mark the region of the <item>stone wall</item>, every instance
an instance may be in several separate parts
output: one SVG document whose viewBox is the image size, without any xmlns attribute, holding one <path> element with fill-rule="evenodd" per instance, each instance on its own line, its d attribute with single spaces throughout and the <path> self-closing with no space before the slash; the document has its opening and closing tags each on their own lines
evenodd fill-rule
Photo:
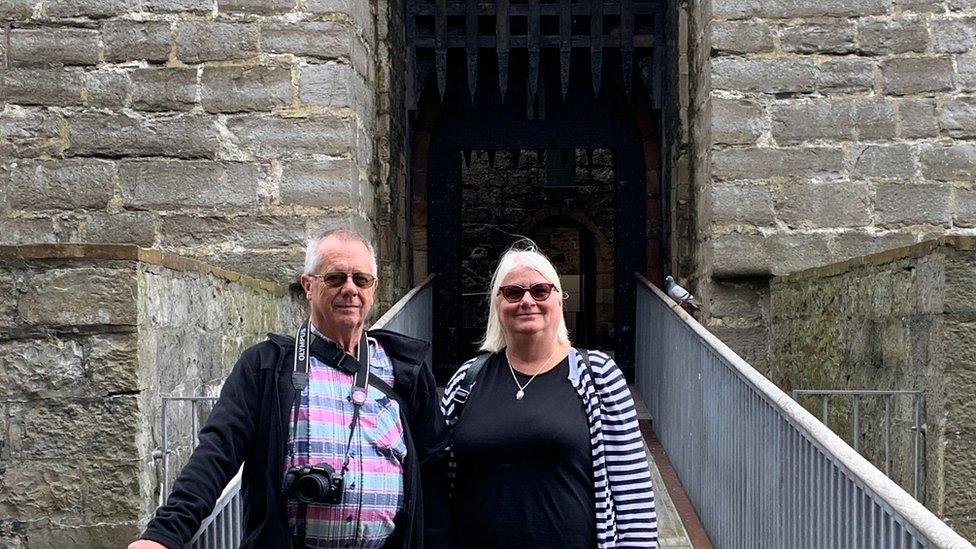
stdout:
<svg viewBox="0 0 976 549">
<path fill-rule="evenodd" d="M 976 160 L 976 5 L 970 0 L 841 0 L 822 2 L 787 2 L 779 0 L 712 0 L 710 4 L 710 94 L 707 101 L 710 123 L 710 176 L 700 188 L 702 203 L 698 221 L 702 250 L 699 272 L 703 296 L 710 302 L 711 327 L 749 360 L 765 364 L 765 288 L 768 277 L 914 243 L 943 234 L 971 234 L 976 226 L 976 190 L 972 187 Z"/>
<path fill-rule="evenodd" d="M 302 300 L 291 296 L 286 287 L 244 277 L 191 260 L 131 246 L 46 245 L 29 247 L 0 247 L 0 519 L 0 547 L 122 547 L 134 538 L 154 511 L 159 495 L 161 466 L 152 453 L 161 447 L 160 410 L 162 395 L 214 395 L 242 350 L 272 331 L 290 330 L 305 313 Z M 190 444 L 189 407 L 175 406 L 171 416 L 171 479 L 179 470 Z"/>
<path fill-rule="evenodd" d="M 386 0 L 272 0 L 153 0 L 109 1 L 19 0 L 0 4 L 0 99 L 0 244 L 79 242 L 135 244 L 179 253 L 270 280 L 292 282 L 302 259 L 302 240 L 315 231 L 348 224 L 373 235 L 379 225 L 405 230 L 384 220 L 397 214 L 389 204 L 403 199 L 389 185 L 402 185 L 402 97 L 398 56 L 402 32 L 390 15 L 397 4 Z M 383 252 L 398 266 L 398 251 L 384 245 Z"/>
<path fill-rule="evenodd" d="M 976 540 L 976 382 L 976 244 L 974 237 L 949 237 L 778 278 L 770 285 L 771 351 L 769 378 L 786 391 L 794 389 L 862 389 L 917 390 L 924 393 L 925 451 L 925 504 L 965 537 Z M 894 401 L 892 478 L 911 491 L 913 476 L 911 430 L 913 411 L 909 400 Z M 862 399 L 861 452 L 883 470 L 883 400 Z M 851 399 L 834 396 L 827 425 L 851 442 Z M 818 401 L 801 400 L 817 418 L 822 415 Z"/>
</svg>

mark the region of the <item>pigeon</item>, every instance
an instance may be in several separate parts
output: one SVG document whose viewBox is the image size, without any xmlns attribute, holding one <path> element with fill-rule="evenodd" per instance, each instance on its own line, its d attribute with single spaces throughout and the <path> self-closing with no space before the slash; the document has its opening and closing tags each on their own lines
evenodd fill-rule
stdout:
<svg viewBox="0 0 976 549">
<path fill-rule="evenodd" d="M 700 306 L 694 301 L 694 296 L 685 289 L 676 283 L 673 277 L 669 275 L 665 278 L 664 285 L 664 289 L 669 296 L 680 304 L 689 306 L 695 310 L 700 310 Z"/>
</svg>

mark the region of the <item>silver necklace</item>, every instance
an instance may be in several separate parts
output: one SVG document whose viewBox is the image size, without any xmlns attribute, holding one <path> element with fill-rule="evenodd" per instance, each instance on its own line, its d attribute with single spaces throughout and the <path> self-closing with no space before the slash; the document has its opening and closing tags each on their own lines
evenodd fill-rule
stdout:
<svg viewBox="0 0 976 549">
<path fill-rule="evenodd" d="M 516 400 L 521 400 L 525 395 L 525 389 L 535 378 L 542 370 L 542 369 L 550 360 L 558 348 L 558 346 L 551 351 L 550 353 L 542 363 L 542 365 L 530 378 L 524 385 L 520 384 L 516 376 L 510 355 L 506 348 L 506 357 L 513 380 L 518 387 L 517 393 L 515 394 Z"/>
</svg>

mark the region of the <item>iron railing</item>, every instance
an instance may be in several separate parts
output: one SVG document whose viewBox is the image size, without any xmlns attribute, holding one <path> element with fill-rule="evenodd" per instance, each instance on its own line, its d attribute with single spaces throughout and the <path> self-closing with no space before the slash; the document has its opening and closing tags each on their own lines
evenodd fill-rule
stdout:
<svg viewBox="0 0 976 549">
<path fill-rule="evenodd" d="M 973 547 L 855 451 L 817 419 L 713 336 L 658 289 L 638 275 L 636 378 L 638 390 L 649 411 L 655 431 L 715 547 L 860 548 Z"/>
<path fill-rule="evenodd" d="M 231 480 L 216 503 L 212 512 L 201 524 L 198 530 L 186 547 L 194 549 L 235 549 L 240 545 L 243 531 L 243 511 L 240 493 L 241 483 L 241 470 L 237 475 Z M 372 325 L 371 329 L 385 328 L 410 336 L 430 341 L 432 337 L 432 284 L 433 274 L 419 285 L 411 290 Z M 167 421 L 165 412 L 163 418 L 163 440 L 164 478 L 168 472 L 166 465 L 167 448 L 166 431 Z M 193 402 L 207 397 L 164 397 L 164 411 L 168 401 L 183 399 Z M 194 433 L 198 432 L 194 425 Z"/>
<path fill-rule="evenodd" d="M 881 433 L 881 444 L 883 448 L 883 457 L 881 468 L 887 476 L 891 476 L 893 456 L 892 445 L 892 419 L 896 406 L 895 398 L 910 398 L 912 411 L 911 440 L 911 451 L 913 463 L 912 496 L 924 504 L 924 480 L 925 462 L 924 439 L 926 428 L 924 421 L 924 396 L 921 391 L 905 390 L 819 390 L 793 390 L 791 394 L 793 399 L 799 401 L 804 397 L 814 397 L 820 400 L 821 423 L 827 424 L 829 417 L 829 400 L 831 396 L 851 398 L 851 444 L 854 450 L 863 453 L 860 447 L 862 435 L 862 400 L 874 400 L 881 399 L 883 403 Z"/>
</svg>

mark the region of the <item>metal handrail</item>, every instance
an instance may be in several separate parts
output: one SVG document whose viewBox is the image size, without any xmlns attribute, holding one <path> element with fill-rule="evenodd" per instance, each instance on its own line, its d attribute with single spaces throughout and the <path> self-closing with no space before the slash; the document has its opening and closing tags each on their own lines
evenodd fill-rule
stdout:
<svg viewBox="0 0 976 549">
<path fill-rule="evenodd" d="M 238 547 L 242 539 L 243 529 L 243 506 L 240 492 L 243 466 L 227 485 L 218 499 L 211 514 L 203 521 L 191 540 L 185 547 L 195 549 L 233 549 Z M 372 325 L 370 329 L 394 329 L 405 335 L 416 337 L 430 341 L 432 334 L 431 314 L 432 306 L 432 281 L 435 275 L 429 275 L 426 279 L 406 294 Z"/>
<path fill-rule="evenodd" d="M 859 454 L 810 413 L 742 359 L 645 278 L 635 273 L 639 281 L 637 336 L 638 349 L 636 373 L 638 390 L 651 413 L 654 429 L 713 542 L 720 547 L 936 547 L 969 548 L 973 546 Z"/>
</svg>

